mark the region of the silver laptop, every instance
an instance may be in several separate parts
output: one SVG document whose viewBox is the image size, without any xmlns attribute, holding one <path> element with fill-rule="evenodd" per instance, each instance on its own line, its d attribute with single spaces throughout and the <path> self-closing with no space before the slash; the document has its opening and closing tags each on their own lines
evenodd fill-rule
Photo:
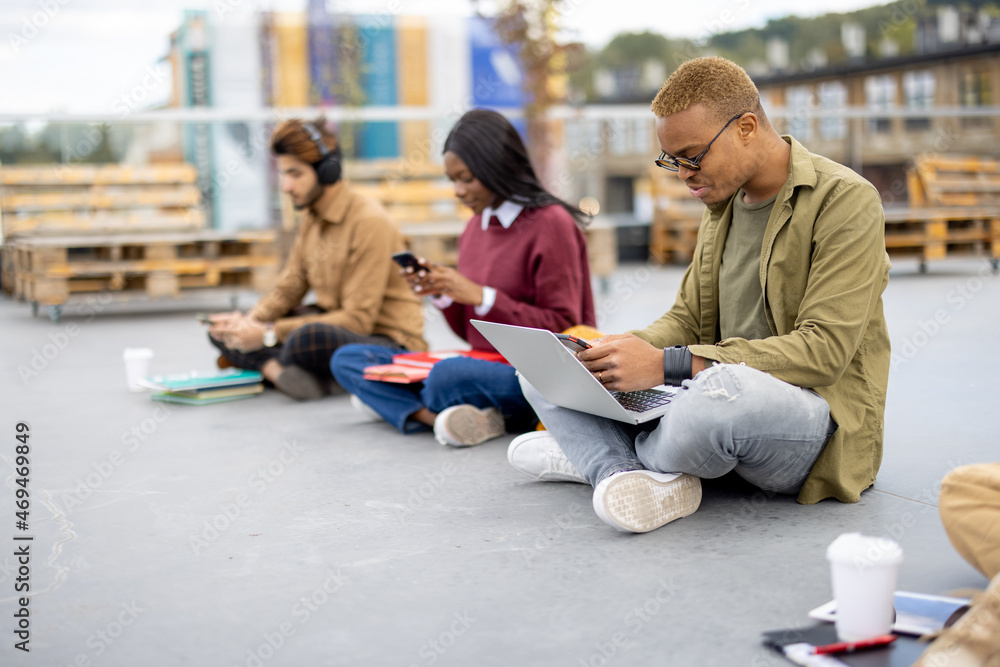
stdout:
<svg viewBox="0 0 1000 667">
<path fill-rule="evenodd" d="M 474 319 L 470 321 L 502 355 L 549 401 L 558 406 L 634 424 L 642 423 L 659 417 L 666 413 L 677 388 L 663 385 L 647 390 L 631 392 L 610 392 L 601 383 L 552 332 L 546 330 L 493 323 Z"/>
</svg>

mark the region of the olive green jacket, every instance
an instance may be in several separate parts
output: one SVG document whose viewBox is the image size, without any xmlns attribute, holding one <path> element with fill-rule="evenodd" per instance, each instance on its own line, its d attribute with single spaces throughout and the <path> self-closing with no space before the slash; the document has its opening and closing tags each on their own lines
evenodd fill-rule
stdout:
<svg viewBox="0 0 1000 667">
<path fill-rule="evenodd" d="M 761 251 L 759 276 L 764 296 L 765 314 L 773 336 L 758 340 L 731 338 L 719 341 L 718 323 L 720 263 L 732 214 L 732 199 L 709 208 L 704 214 L 692 262 L 683 278 L 674 306 L 653 324 L 635 334 L 658 347 L 687 344 L 692 354 L 725 363 L 739 363 L 761 370 L 785 382 L 812 389 L 827 401 L 838 428 L 813 466 L 797 498 L 808 505 L 832 496 L 844 502 L 858 502 L 861 492 L 873 484 L 882 459 L 885 399 L 890 358 L 890 345 L 881 296 L 887 284 L 890 265 L 884 242 L 884 215 L 877 189 L 852 170 L 808 151 L 797 141 L 786 136 L 791 148 L 789 175 L 774 202 Z"/>
</svg>

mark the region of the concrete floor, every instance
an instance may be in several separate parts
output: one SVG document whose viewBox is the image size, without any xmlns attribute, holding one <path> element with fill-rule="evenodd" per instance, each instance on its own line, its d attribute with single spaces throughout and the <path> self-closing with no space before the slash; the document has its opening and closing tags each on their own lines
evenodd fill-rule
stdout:
<svg viewBox="0 0 1000 667">
<path fill-rule="evenodd" d="M 920 276 L 914 262 L 898 261 L 885 299 L 895 353 L 886 416 L 885 458 L 877 485 L 852 506 L 829 501 L 808 507 L 734 483 L 706 481 L 703 507 L 694 515 L 646 535 L 619 534 L 595 518 L 588 486 L 534 482 L 511 469 L 504 458 L 509 436 L 469 450 L 445 449 L 427 435 L 403 437 L 383 424 L 362 422 L 343 397 L 299 404 L 272 391 L 248 401 L 202 407 L 166 407 L 125 389 L 121 353 L 126 346 L 152 347 L 154 373 L 212 367 L 214 356 L 191 312 L 227 302 L 132 307 L 95 303 L 98 317 L 71 305 L 59 324 L 32 316 L 28 305 L 0 299 L 3 459 L 13 465 L 16 422 L 31 427 L 30 531 L 15 530 L 14 477 L 7 471 L 0 499 L 10 540 L 0 554 L 0 665 L 254 666 L 271 665 L 721 665 L 784 665 L 759 644 L 761 631 L 808 624 L 807 611 L 831 598 L 825 547 L 842 531 L 894 536 L 905 550 L 899 588 L 932 593 L 986 582 L 951 550 L 936 510 L 938 482 L 952 466 L 998 459 L 995 417 L 1000 386 L 1000 355 L 996 348 L 1000 308 L 1000 283 L 984 261 L 946 261 Z M 597 299 L 601 328 L 611 332 L 641 326 L 659 315 L 672 301 L 682 269 L 624 265 Z M 13 649 L 16 570 L 13 536 L 31 534 L 30 654 Z M 430 317 L 428 338 L 438 349 L 456 344 L 440 317 Z"/>
</svg>

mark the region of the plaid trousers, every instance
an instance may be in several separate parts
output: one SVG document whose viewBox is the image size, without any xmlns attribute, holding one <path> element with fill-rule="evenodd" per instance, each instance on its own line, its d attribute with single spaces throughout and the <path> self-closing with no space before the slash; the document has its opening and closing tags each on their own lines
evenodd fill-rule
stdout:
<svg viewBox="0 0 1000 667">
<path fill-rule="evenodd" d="M 380 346 L 402 351 L 404 348 L 387 336 L 379 335 L 366 336 L 358 334 L 341 327 L 320 323 L 311 323 L 294 330 L 282 344 L 249 352 L 240 352 L 226 347 L 224 343 L 209 336 L 210 341 L 234 367 L 259 371 L 268 360 L 275 359 L 284 367 L 296 365 L 322 379 L 332 379 L 330 360 L 334 352 L 343 345 L 355 343 Z"/>
</svg>

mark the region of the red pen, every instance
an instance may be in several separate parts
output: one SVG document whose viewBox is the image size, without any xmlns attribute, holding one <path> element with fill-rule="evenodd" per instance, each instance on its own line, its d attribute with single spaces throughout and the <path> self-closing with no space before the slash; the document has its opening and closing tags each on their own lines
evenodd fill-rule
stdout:
<svg viewBox="0 0 1000 667">
<path fill-rule="evenodd" d="M 883 635 L 855 642 L 843 642 L 814 647 L 812 654 L 820 655 L 841 653 L 887 645 L 896 640 L 896 635 Z"/>
</svg>

